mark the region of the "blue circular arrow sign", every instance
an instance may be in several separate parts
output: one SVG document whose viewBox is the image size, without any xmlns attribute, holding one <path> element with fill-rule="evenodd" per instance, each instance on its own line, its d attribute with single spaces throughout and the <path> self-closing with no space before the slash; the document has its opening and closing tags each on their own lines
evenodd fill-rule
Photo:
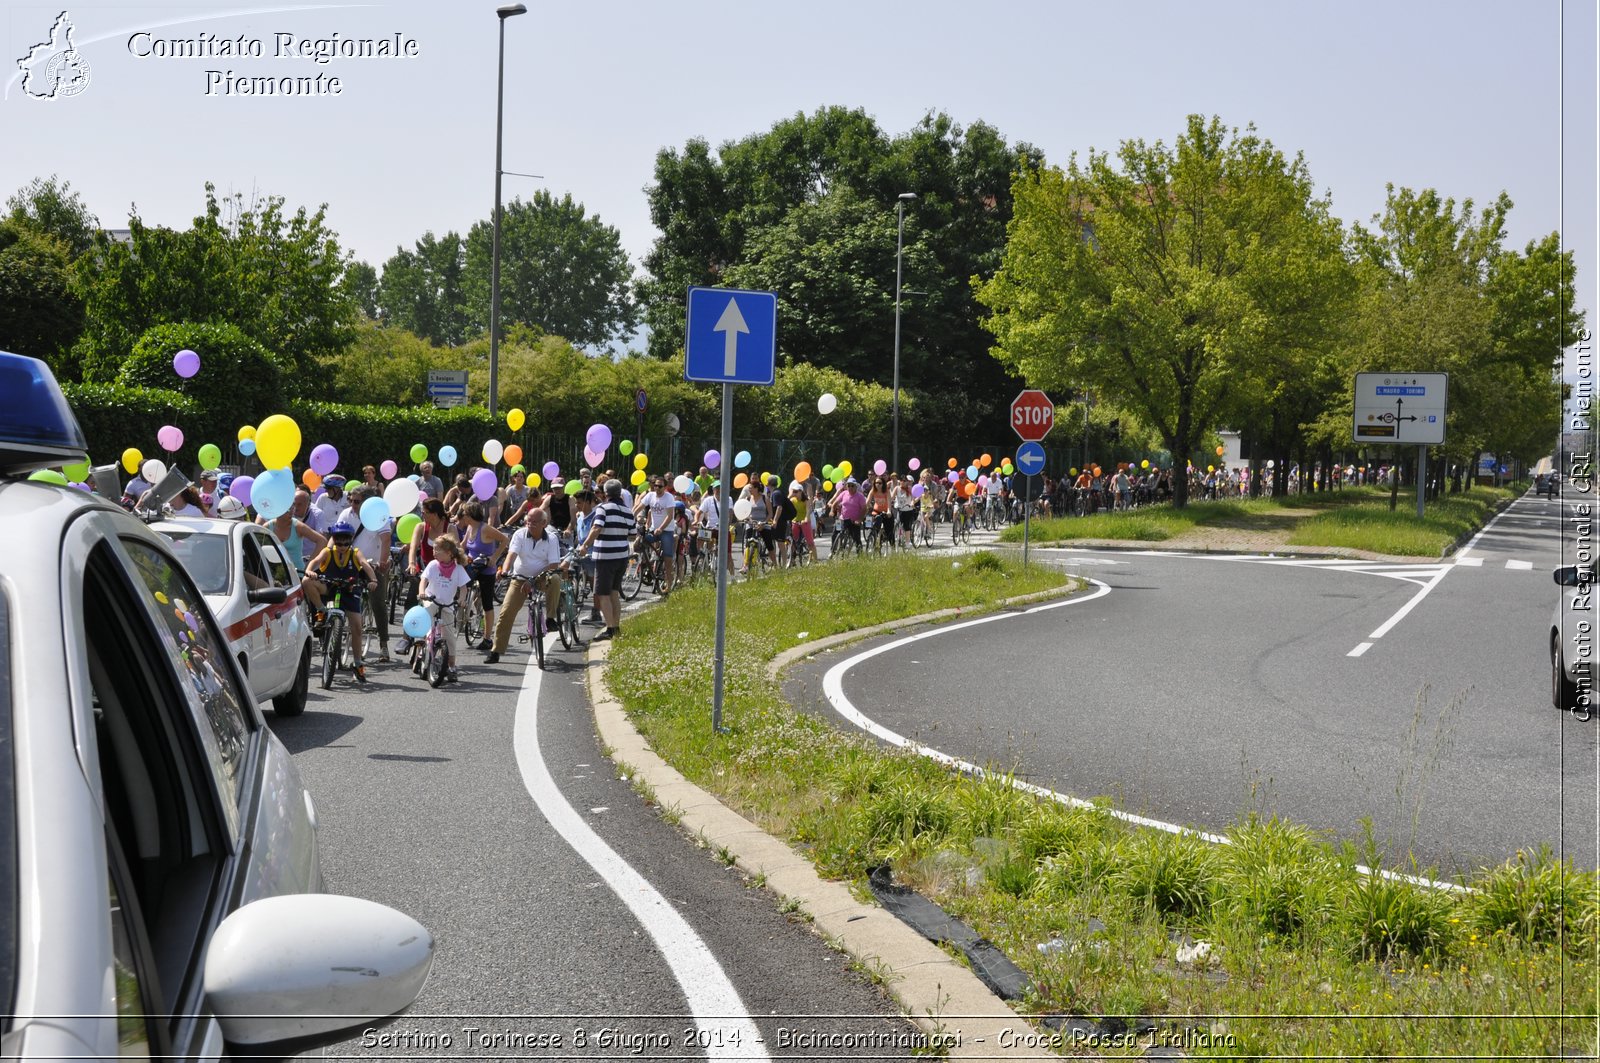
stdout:
<svg viewBox="0 0 1600 1063">
<path fill-rule="evenodd" d="M 1043 469 L 1046 459 L 1044 448 L 1038 442 L 1023 442 L 1016 451 L 1016 459 L 1018 468 L 1024 473 L 1030 476 L 1037 474 Z"/>
</svg>

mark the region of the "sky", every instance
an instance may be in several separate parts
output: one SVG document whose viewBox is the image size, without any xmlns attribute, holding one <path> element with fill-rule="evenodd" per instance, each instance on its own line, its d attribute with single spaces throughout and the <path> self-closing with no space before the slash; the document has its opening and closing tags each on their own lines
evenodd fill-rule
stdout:
<svg viewBox="0 0 1600 1063">
<path fill-rule="evenodd" d="M 506 176 L 504 197 L 568 193 L 617 230 L 636 268 L 656 237 L 645 198 L 657 152 L 702 136 L 714 145 L 765 130 L 781 118 L 831 105 L 864 108 L 892 136 L 937 110 L 964 124 L 981 120 L 1057 162 L 1130 139 L 1174 141 L 1191 112 L 1249 124 L 1288 153 L 1301 152 L 1339 218 L 1366 221 L 1383 207 L 1386 182 L 1486 204 L 1504 189 L 1516 204 L 1507 221 L 1513 248 L 1559 228 L 1578 261 L 1578 304 L 1597 317 L 1596 5 L 1590 0 L 1352 0 L 1338 5 L 1237 0 L 1129 5 L 1053 0 L 740 3 L 621 0 L 550 4 L 531 0 L 528 13 L 505 21 L 504 169 L 542 176 Z M 75 96 L 30 97 L 15 60 L 31 54 L 42 67 L 60 6 L 0 0 L 6 59 L 0 113 L 0 195 L 50 173 L 71 182 L 106 228 L 123 228 L 134 204 L 146 223 L 182 227 L 201 210 L 206 180 L 223 192 L 283 196 L 290 206 L 328 204 L 328 222 L 347 249 L 375 266 L 426 232 L 463 231 L 493 210 L 497 25 L 493 2 L 401 0 L 360 4 L 74 4 L 66 8 L 89 80 Z M 234 78 L 339 78 L 339 94 L 262 97 L 227 92 Z M 407 56 L 313 60 L 293 50 L 332 38 L 397 40 Z M 259 41 L 261 57 L 156 55 L 174 38 L 192 44 L 199 38 Z"/>
</svg>

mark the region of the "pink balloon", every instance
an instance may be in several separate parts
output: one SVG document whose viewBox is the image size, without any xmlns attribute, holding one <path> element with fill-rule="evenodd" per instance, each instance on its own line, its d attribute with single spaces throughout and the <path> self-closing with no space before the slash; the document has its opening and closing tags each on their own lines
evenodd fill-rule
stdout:
<svg viewBox="0 0 1600 1063">
<path fill-rule="evenodd" d="M 874 473 L 878 475 L 886 474 L 887 468 L 886 462 L 882 459 L 878 459 L 873 466 Z"/>
<path fill-rule="evenodd" d="M 327 476 L 337 467 L 339 456 L 337 450 L 330 444 L 324 443 L 316 446 L 310 453 L 309 462 L 312 469 L 320 476 Z"/>
<path fill-rule="evenodd" d="M 908 460 L 908 468 L 912 471 L 917 471 L 920 467 L 921 463 L 919 458 L 913 457 Z"/>
<path fill-rule="evenodd" d="M 480 500 L 486 500 L 494 496 L 497 486 L 497 480 L 495 472 L 491 469 L 480 469 L 474 476 L 471 482 L 475 497 Z"/>
<path fill-rule="evenodd" d="M 228 493 L 230 497 L 237 499 L 243 504 L 247 506 L 251 505 L 251 494 L 254 482 L 254 477 L 246 475 L 236 476 L 231 483 Z"/>
<path fill-rule="evenodd" d="M 393 460 L 384 460 L 381 464 L 379 469 L 380 473 L 385 480 L 389 480 L 394 479 L 399 469 Z"/>
<path fill-rule="evenodd" d="M 162 448 L 170 453 L 179 450 L 183 444 L 184 436 L 181 430 L 175 426 L 165 425 L 158 430 L 158 442 Z"/>
<path fill-rule="evenodd" d="M 593 467 L 598 467 L 602 462 L 605 454 L 590 447 L 586 446 L 584 449 L 584 457 L 587 465 Z"/>
<path fill-rule="evenodd" d="M 178 352 L 174 357 L 172 364 L 177 375 L 185 379 L 194 377 L 200 368 L 200 359 L 197 353 L 191 350 L 185 349 Z"/>
</svg>

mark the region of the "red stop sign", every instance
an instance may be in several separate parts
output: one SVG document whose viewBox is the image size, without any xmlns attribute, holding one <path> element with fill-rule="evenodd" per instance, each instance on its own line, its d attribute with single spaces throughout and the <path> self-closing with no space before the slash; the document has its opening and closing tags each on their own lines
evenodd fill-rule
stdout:
<svg viewBox="0 0 1600 1063">
<path fill-rule="evenodd" d="M 1053 402 L 1044 392 L 1036 389 L 1026 389 L 1019 394 L 1011 405 L 1011 424 L 1017 435 L 1024 441 L 1041 441 L 1053 428 L 1055 415 Z"/>
</svg>

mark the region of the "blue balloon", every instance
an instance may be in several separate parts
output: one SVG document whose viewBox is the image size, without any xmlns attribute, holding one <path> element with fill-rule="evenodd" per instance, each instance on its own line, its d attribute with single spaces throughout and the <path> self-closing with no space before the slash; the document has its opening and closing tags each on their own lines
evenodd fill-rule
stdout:
<svg viewBox="0 0 1600 1063">
<path fill-rule="evenodd" d="M 262 518 L 272 519 L 290 511 L 296 491 L 296 486 L 289 468 L 265 471 L 256 478 L 251 489 L 251 504 Z"/>
<path fill-rule="evenodd" d="M 445 445 L 439 448 L 437 455 L 439 462 L 446 467 L 453 467 L 457 460 L 458 455 L 456 450 L 453 446 Z"/>
<path fill-rule="evenodd" d="M 746 467 L 750 464 L 752 456 L 747 450 L 740 450 L 735 457 L 735 468 L 742 468 Z"/>
<path fill-rule="evenodd" d="M 387 527 L 390 517 L 390 508 L 386 500 L 381 497 L 372 497 L 365 500 L 360 507 L 359 515 L 363 527 L 370 532 L 378 532 Z"/>
<path fill-rule="evenodd" d="M 238 442 L 238 449 L 241 455 L 248 457 L 253 455 L 256 450 L 256 444 L 254 439 L 245 439 Z"/>
<path fill-rule="evenodd" d="M 969 479 L 976 479 L 979 475 L 979 468 L 975 465 L 969 465 L 966 470 Z"/>
<path fill-rule="evenodd" d="M 417 605 L 409 609 L 405 615 L 402 624 L 404 633 L 412 638 L 417 639 L 425 637 L 433 625 L 433 619 L 427 608 L 421 605 Z"/>
</svg>

